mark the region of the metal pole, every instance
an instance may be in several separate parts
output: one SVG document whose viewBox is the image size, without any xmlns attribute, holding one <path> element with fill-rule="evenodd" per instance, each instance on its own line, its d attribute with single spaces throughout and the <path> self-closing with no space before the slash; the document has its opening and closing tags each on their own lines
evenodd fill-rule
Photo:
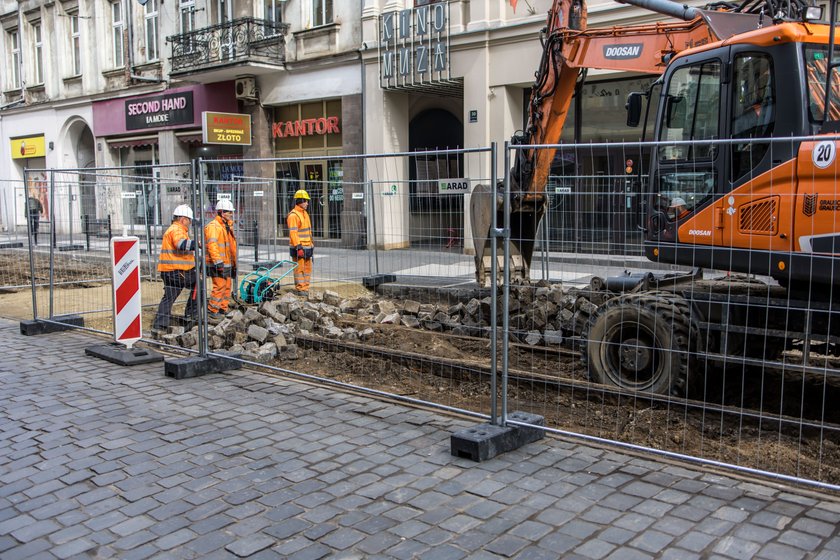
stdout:
<svg viewBox="0 0 840 560">
<path fill-rule="evenodd" d="M 505 427 L 507 418 L 508 369 L 509 363 L 509 311 L 510 289 L 510 237 L 511 233 L 510 226 L 510 199 L 511 195 L 510 190 L 511 185 L 509 169 L 510 165 L 509 142 L 505 142 L 505 164 L 506 170 L 504 188 L 504 207 L 503 251 L 504 255 L 503 282 L 503 310 L 502 373 L 502 397 L 500 426 Z"/>
<path fill-rule="evenodd" d="M 373 181 L 369 181 L 370 189 L 370 197 L 371 219 L 370 219 L 373 237 L 374 259 L 374 274 L 379 274 L 378 244 L 377 230 L 376 225 L 375 200 L 375 195 L 373 191 Z"/>
<path fill-rule="evenodd" d="M 147 242 L 147 261 L 150 271 L 150 277 L 151 275 L 152 266 L 150 261 L 151 253 L 151 230 L 148 218 L 148 202 L 146 194 L 146 189 L 144 185 L 141 185 L 141 202 L 143 209 L 143 214 L 144 226 Z"/>
<path fill-rule="evenodd" d="M 196 299 L 199 328 L 198 333 L 198 348 L 200 357 L 206 357 L 208 352 L 207 340 L 208 336 L 206 289 L 205 281 L 206 275 L 203 236 L 203 212 L 200 206 L 205 198 L 205 191 L 203 167 L 203 162 L 201 158 L 192 161 L 191 170 L 191 199 L 195 218 L 193 222 L 193 238 L 196 243 L 195 257 L 196 287 Z M 198 193 L 196 187 L 196 173 L 198 177 Z"/>
<path fill-rule="evenodd" d="M 69 214 L 68 218 L 69 238 L 69 248 L 72 252 L 74 243 L 73 236 L 73 199 L 74 195 L 72 191 L 72 186 L 69 180 L 67 185 L 68 195 L 68 210 Z"/>
<path fill-rule="evenodd" d="M 56 241 L 56 236 L 55 232 L 56 228 L 55 210 L 55 178 L 54 171 L 50 169 L 50 225 L 52 240 L 50 248 L 49 289 L 49 313 L 48 317 L 52 319 L 54 315 L 54 269 L 55 271 L 54 261 Z"/>
<path fill-rule="evenodd" d="M 491 182 L 492 188 L 491 193 L 492 197 L 491 202 L 492 219 L 490 236 L 492 261 L 491 262 L 491 310 L 490 314 L 491 332 L 491 366 L 490 377 L 491 381 L 490 404 L 491 408 L 490 417 L 490 422 L 493 426 L 498 424 L 497 410 L 498 406 L 497 387 L 497 352 L 498 324 L 497 317 L 498 293 L 497 278 L 498 270 L 497 249 L 498 245 L 496 233 L 498 228 L 496 207 L 497 195 L 497 142 L 491 142 Z M 506 149 L 505 154 L 505 181 L 509 172 L 509 155 Z M 478 266 L 483 266 L 480 262 Z"/>
<path fill-rule="evenodd" d="M 257 263 L 259 262 L 259 225 L 257 220 L 255 219 L 253 223 L 254 233 L 254 262 Z"/>
<path fill-rule="evenodd" d="M 547 207 L 542 221 L 543 227 L 541 228 L 542 232 L 542 259 L 541 266 L 542 280 L 548 280 L 549 248 L 549 222 L 551 214 L 551 195 L 546 192 L 547 202 Z"/>
<path fill-rule="evenodd" d="M 29 248 L 29 256 L 30 274 L 32 289 L 32 298 L 33 320 L 37 320 L 37 310 L 36 281 L 34 257 L 34 233 L 31 231 L 32 225 L 31 211 L 29 201 L 29 194 L 27 185 L 29 184 L 28 177 L 29 171 L 24 168 L 24 184 L 23 184 L 25 199 L 25 214 L 26 226 L 28 234 Z M 40 221 L 40 212 L 38 218 Z"/>
</svg>

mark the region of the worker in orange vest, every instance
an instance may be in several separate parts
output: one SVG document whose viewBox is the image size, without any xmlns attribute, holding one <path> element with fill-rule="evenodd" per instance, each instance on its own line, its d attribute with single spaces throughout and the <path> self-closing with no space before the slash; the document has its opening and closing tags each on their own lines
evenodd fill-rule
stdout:
<svg viewBox="0 0 840 560">
<path fill-rule="evenodd" d="M 231 200 L 223 199 L 216 204 L 216 217 L 205 226 L 206 263 L 207 274 L 212 280 L 212 289 L 208 302 L 208 319 L 219 320 L 227 313 L 236 270 L 237 256 L 237 243 L 233 229 L 233 214 L 235 210 Z"/>
<path fill-rule="evenodd" d="M 287 224 L 289 229 L 290 257 L 298 264 L 294 271 L 295 289 L 299 295 L 308 296 L 312 272 L 312 262 L 314 251 L 314 245 L 312 239 L 311 221 L 307 210 L 310 202 L 310 196 L 306 191 L 301 189 L 294 194 L 295 205 L 287 216 Z"/>
<path fill-rule="evenodd" d="M 184 314 L 184 325 L 190 328 L 197 320 L 197 313 L 195 259 L 195 241 L 190 239 L 189 228 L 193 218 L 192 209 L 187 205 L 179 205 L 174 209 L 172 223 L 163 236 L 158 267 L 164 286 L 164 294 L 153 322 L 153 335 L 159 335 L 169 327 L 172 306 L 184 288 L 190 291 Z"/>
</svg>

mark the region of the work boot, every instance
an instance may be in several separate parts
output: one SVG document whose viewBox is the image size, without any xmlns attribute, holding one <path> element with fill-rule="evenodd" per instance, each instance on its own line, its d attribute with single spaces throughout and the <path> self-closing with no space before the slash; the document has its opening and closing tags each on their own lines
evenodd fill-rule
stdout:
<svg viewBox="0 0 840 560">
<path fill-rule="evenodd" d="M 226 316 L 222 313 L 218 312 L 208 312 L 207 318 L 209 323 L 216 324 L 220 322 Z"/>
</svg>

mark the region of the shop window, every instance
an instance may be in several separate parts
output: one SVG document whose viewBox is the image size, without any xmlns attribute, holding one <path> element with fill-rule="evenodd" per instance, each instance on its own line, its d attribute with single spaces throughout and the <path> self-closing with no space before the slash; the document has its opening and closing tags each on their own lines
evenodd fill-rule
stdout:
<svg viewBox="0 0 840 560">
<path fill-rule="evenodd" d="M 298 105 L 291 105 L 279 107 L 275 109 L 272 135 L 275 143 L 275 151 L 280 152 L 334 148 L 341 148 L 343 144 L 341 118 L 341 100 L 331 100 L 314 102 Z"/>
</svg>

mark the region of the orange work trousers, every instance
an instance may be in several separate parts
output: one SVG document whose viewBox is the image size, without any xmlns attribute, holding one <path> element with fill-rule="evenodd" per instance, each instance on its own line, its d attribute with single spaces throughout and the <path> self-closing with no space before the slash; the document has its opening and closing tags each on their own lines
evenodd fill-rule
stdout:
<svg viewBox="0 0 840 560">
<path fill-rule="evenodd" d="M 221 277 L 212 277 L 212 290 L 208 302 L 208 308 L 211 313 L 227 313 L 229 302 L 231 297 L 232 281 L 230 277 L 225 278 Z"/>
<path fill-rule="evenodd" d="M 303 258 L 296 259 L 297 265 L 294 272 L 295 287 L 296 291 L 309 291 L 312 269 L 312 258 L 307 259 Z"/>
</svg>

